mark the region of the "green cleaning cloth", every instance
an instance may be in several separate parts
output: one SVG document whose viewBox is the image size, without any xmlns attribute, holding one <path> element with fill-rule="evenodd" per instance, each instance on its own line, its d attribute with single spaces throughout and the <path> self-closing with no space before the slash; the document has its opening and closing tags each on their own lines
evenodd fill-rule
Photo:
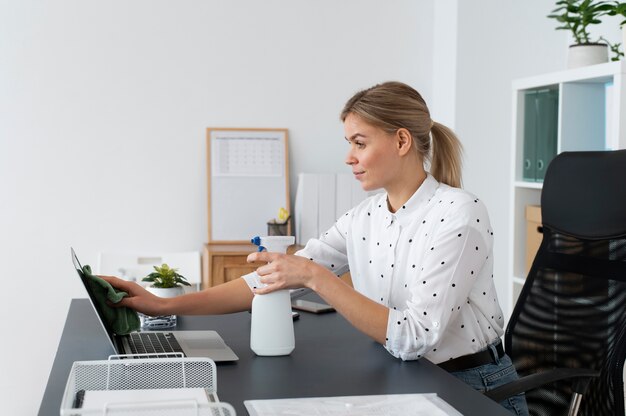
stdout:
<svg viewBox="0 0 626 416">
<path fill-rule="evenodd" d="M 107 300 L 113 303 L 117 303 L 122 299 L 129 295 L 125 292 L 112 288 L 111 284 L 97 276 L 93 275 L 89 265 L 84 265 L 82 271 L 88 285 L 95 298 L 94 301 L 98 303 L 98 309 L 102 312 L 103 318 L 106 322 L 107 326 L 111 328 L 115 334 L 124 335 L 136 331 L 140 328 L 140 321 L 137 312 L 132 309 L 125 307 L 113 308 L 107 304 Z"/>
</svg>

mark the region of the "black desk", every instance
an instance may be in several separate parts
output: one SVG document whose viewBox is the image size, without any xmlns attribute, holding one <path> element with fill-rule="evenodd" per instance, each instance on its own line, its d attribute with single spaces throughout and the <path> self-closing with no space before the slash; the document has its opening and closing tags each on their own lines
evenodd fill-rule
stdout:
<svg viewBox="0 0 626 416">
<path fill-rule="evenodd" d="M 254 399 L 435 392 L 465 415 L 510 415 L 504 409 L 425 359 L 405 362 L 394 358 L 381 346 L 355 329 L 337 313 L 315 315 L 302 312 L 300 319 L 294 322 L 296 347 L 289 357 L 258 357 L 249 349 L 250 314 L 246 312 L 231 315 L 192 317 L 178 317 L 178 329 L 216 329 L 241 359 L 235 363 L 217 363 L 217 392 L 221 400 L 230 403 L 241 416 L 248 415 L 242 400 Z M 113 351 L 87 299 L 72 299 L 62 336 L 39 411 L 39 415 L 58 415 L 65 386 L 73 361 L 106 359 Z"/>
</svg>

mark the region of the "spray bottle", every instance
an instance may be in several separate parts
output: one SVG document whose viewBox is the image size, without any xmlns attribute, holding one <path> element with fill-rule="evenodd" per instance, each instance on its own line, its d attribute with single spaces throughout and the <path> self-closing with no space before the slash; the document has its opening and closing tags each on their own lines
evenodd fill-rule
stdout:
<svg viewBox="0 0 626 416">
<path fill-rule="evenodd" d="M 262 295 L 256 294 L 253 299 L 252 306 L 251 328 L 250 347 L 259 356 L 272 356 L 289 355 L 295 347 L 295 341 L 291 305 L 291 299 L 289 290 L 281 290 Z M 294 236 L 269 236 L 267 237 L 255 237 L 250 241 L 259 247 L 259 251 L 286 253 L 288 247 L 296 242 Z"/>
</svg>

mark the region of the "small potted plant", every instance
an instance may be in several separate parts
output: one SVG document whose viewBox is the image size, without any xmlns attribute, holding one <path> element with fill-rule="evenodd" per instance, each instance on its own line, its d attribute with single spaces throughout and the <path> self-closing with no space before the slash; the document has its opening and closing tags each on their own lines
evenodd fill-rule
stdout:
<svg viewBox="0 0 626 416">
<path fill-rule="evenodd" d="M 147 289 L 156 295 L 162 297 L 173 297 L 183 293 L 185 291 L 181 285 L 190 286 L 185 277 L 177 273 L 179 269 L 171 268 L 166 264 L 162 264 L 162 266 L 153 266 L 155 272 L 150 273 L 150 274 L 142 279 L 142 281 L 151 282 L 151 284 Z"/>
<path fill-rule="evenodd" d="M 177 268 L 170 268 L 166 263 L 159 266 L 152 266 L 156 270 L 141 280 L 152 284 L 145 289 L 157 296 L 165 298 L 172 298 L 183 294 L 184 290 L 183 286 L 190 286 L 185 277 L 179 274 Z M 150 317 L 140 315 L 143 328 L 161 328 L 175 326 L 177 321 L 176 315 Z"/>
<path fill-rule="evenodd" d="M 557 6 L 548 17 L 556 20 L 562 25 L 556 28 L 558 30 L 568 30 L 573 36 L 575 43 L 570 46 L 568 56 L 568 68 L 572 68 L 606 62 L 608 61 L 608 45 L 600 41 L 600 39 L 592 40 L 589 31 L 589 26 L 601 23 L 600 17 L 614 13 L 614 3 L 607 1 L 585 0 L 560 0 L 556 2 Z"/>
</svg>

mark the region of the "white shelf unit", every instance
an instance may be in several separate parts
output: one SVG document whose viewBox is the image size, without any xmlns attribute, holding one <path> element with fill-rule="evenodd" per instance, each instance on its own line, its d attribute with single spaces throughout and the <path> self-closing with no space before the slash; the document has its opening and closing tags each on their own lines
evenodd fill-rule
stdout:
<svg viewBox="0 0 626 416">
<path fill-rule="evenodd" d="M 511 152 L 509 234 L 510 238 L 508 262 L 509 277 L 508 294 L 509 308 L 507 316 L 512 311 L 525 280 L 526 229 L 525 206 L 530 205 L 540 205 L 542 182 L 526 182 L 522 178 L 524 123 L 524 91 L 556 86 L 559 92 L 558 105 L 557 154 L 566 151 L 599 150 L 610 150 L 626 148 L 626 65 L 624 61 L 618 61 L 546 74 L 512 81 L 512 141 Z"/>
</svg>

